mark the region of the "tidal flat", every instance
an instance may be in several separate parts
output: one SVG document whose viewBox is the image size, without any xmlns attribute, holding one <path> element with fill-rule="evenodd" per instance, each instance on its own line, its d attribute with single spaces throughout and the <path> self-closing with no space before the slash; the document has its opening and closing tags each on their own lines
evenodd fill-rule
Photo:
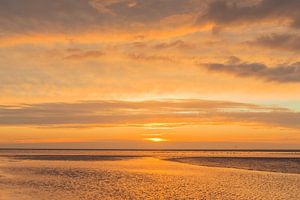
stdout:
<svg viewBox="0 0 300 200">
<path fill-rule="evenodd" d="M 109 199 L 224 199 L 296 199 L 300 199 L 300 159 L 299 152 L 266 152 L 200 151 L 69 151 L 57 150 L 51 151 L 0 151 L 0 200 L 39 200 L 62 199 L 68 200 Z"/>
</svg>

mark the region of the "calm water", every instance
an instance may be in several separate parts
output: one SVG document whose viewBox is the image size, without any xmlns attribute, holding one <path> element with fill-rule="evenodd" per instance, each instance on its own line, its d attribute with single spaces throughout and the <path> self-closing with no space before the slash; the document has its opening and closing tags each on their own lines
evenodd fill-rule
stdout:
<svg viewBox="0 0 300 200">
<path fill-rule="evenodd" d="M 68 200 L 107 199 L 237 199 L 300 199 L 300 175 L 296 170 L 300 165 L 300 152 L 257 152 L 215 151 L 78 151 L 74 150 L 70 151 L 60 150 L 52 151 L 41 150 L 22 151 L 18 150 L 12 151 L 0 150 L 0 200 L 37 200 L 64 199 Z M 249 163 L 256 169 L 248 170 Z M 271 172 L 275 169 L 279 169 L 278 172 Z M 174 161 L 181 158 L 180 162 Z M 256 167 L 261 165 L 265 167 Z M 287 170 L 294 169 L 294 171 Z"/>
</svg>

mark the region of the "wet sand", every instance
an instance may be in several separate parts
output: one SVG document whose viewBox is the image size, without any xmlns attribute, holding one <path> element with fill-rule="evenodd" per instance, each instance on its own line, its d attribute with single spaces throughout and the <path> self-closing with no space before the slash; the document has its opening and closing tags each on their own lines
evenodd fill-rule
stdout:
<svg viewBox="0 0 300 200">
<path fill-rule="evenodd" d="M 17 160 L 32 160 L 59 161 L 96 161 L 115 160 L 121 160 L 126 159 L 137 158 L 141 156 L 134 156 L 112 155 L 9 155 L 4 157 L 9 158 Z"/>
<path fill-rule="evenodd" d="M 76 200 L 83 200 L 138 199 L 222 199 L 226 200 L 232 199 L 236 200 L 243 199 L 285 199 L 296 200 L 300 199 L 300 174 L 277 173 L 262 171 L 252 171 L 248 170 L 218 167 L 210 167 L 193 165 L 150 157 L 136 158 L 127 158 L 107 160 L 90 160 L 70 159 L 66 161 L 59 159 L 54 160 L 53 159 L 15 159 L 4 157 L 0 159 L 0 172 L 2 175 L 0 178 L 0 200 L 48 200 L 53 199 Z"/>
<path fill-rule="evenodd" d="M 206 166 L 210 167 L 233 168 L 250 170 L 263 171 L 275 172 L 286 173 L 291 173 L 300 174 L 300 158 L 275 158 L 253 157 L 185 157 L 181 158 L 172 158 L 168 160 L 174 161 L 196 165 Z"/>
</svg>

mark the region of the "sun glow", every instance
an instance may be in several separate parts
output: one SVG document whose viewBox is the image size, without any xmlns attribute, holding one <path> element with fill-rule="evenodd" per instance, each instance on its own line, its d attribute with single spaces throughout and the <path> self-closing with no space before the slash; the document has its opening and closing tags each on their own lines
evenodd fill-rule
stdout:
<svg viewBox="0 0 300 200">
<path fill-rule="evenodd" d="M 146 138 L 146 140 L 153 142 L 159 142 L 168 141 L 166 139 L 155 137 L 151 138 Z"/>
</svg>

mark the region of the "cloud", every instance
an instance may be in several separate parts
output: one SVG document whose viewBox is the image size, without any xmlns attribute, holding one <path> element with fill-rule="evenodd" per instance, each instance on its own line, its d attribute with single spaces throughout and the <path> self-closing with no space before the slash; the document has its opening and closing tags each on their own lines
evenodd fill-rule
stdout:
<svg viewBox="0 0 300 200">
<path fill-rule="evenodd" d="M 238 58 L 234 57 L 229 59 L 226 63 L 210 63 L 201 65 L 210 71 L 215 72 L 222 72 L 234 75 L 240 77 L 253 77 L 261 79 L 266 81 L 270 81 L 284 83 L 291 83 L 300 82 L 300 61 L 292 64 L 288 64 L 278 65 L 273 67 L 269 67 L 262 63 L 249 63 L 240 61 Z"/>
<path fill-rule="evenodd" d="M 91 0 L 90 4 L 100 12 L 108 13 L 112 16 L 117 16 L 128 21 L 137 23 L 140 22 L 146 23 L 157 22 L 161 20 L 170 16 L 179 15 L 188 13 L 196 11 L 198 6 L 194 6 L 199 4 L 192 0 L 103 0 Z"/>
<path fill-rule="evenodd" d="M 168 43 L 166 42 L 157 44 L 153 47 L 156 49 L 166 49 L 171 48 L 186 49 L 190 49 L 194 47 L 194 45 L 186 43 L 185 41 L 181 40 L 175 40 L 177 41 L 173 41 Z"/>
<path fill-rule="evenodd" d="M 153 51 L 156 53 L 161 53 L 158 51 L 166 51 L 173 50 L 185 52 L 194 50 L 198 47 L 197 46 L 195 43 L 191 42 L 187 42 L 183 40 L 179 39 L 176 40 L 168 41 L 159 40 L 161 41 L 155 42 L 133 42 L 128 44 L 128 47 L 131 48 L 138 49 L 139 51 L 143 50 L 143 52 L 147 51 L 148 50 Z"/>
<path fill-rule="evenodd" d="M 18 0 L 1 0 L 0 9 L 0 36 L 27 34 L 33 35 L 37 33 L 44 34 L 56 33 L 63 34 L 74 34 L 90 32 L 110 32 L 110 30 L 119 31 L 124 29 L 128 30 L 147 29 L 151 26 L 156 26 L 160 21 L 175 15 L 188 14 L 195 11 L 197 8 L 192 0 L 142 0 L 144 1 L 136 0 L 62 0 L 58 1 L 46 0 L 26 0 L 26 2 L 21 2 Z"/>
<path fill-rule="evenodd" d="M 175 58 L 170 56 L 156 55 L 149 55 L 141 53 L 130 53 L 129 55 L 128 53 L 128 58 L 133 59 L 131 60 L 144 61 L 164 61 L 171 62 L 175 63 L 173 62 L 178 62 Z"/>
<path fill-rule="evenodd" d="M 291 21 L 290 25 L 295 28 L 300 28 L 300 15 L 299 11 L 300 1 L 296 0 L 270 0 L 252 1 L 255 3 L 251 3 L 244 1 L 236 2 L 238 1 L 231 1 L 217 0 L 209 3 L 205 14 L 200 14 L 197 21 L 200 23 L 212 22 L 218 26 L 233 24 L 237 24 L 253 22 L 253 23 L 271 20 L 284 20 L 286 19 Z"/>
<path fill-rule="evenodd" d="M 68 128 L 72 127 L 115 126 L 134 126 L 143 127 L 149 124 L 154 124 L 174 127 L 189 124 L 199 125 L 204 124 L 211 124 L 238 123 L 251 124 L 255 123 L 290 128 L 299 128 L 300 113 L 294 112 L 284 108 L 251 104 L 224 101 L 194 100 L 175 100 L 153 101 L 141 101 L 137 102 L 108 100 L 104 101 L 86 101 L 71 103 L 55 103 L 33 104 L 26 104 L 11 106 L 0 106 L 0 125 L 5 126 L 25 126 L 48 127 L 59 127 Z"/>
<path fill-rule="evenodd" d="M 169 34 L 182 33 L 186 34 L 199 31 L 199 27 L 194 26 L 196 20 L 196 24 L 202 24 L 213 23 L 218 26 L 243 23 L 264 21 L 269 20 L 290 20 L 292 27 L 300 28 L 300 15 L 297 8 L 300 4 L 298 0 L 262 0 L 252 4 L 250 0 L 240 2 L 231 0 L 229 1 L 217 1 L 205 0 L 201 1 L 189 0 L 62 0 L 58 1 L 44 0 L 26 0 L 26 2 L 21 2 L 18 0 L 2 0 L 0 6 L 0 37 L 9 38 L 16 35 L 21 35 L 26 36 L 30 35 L 35 36 L 37 40 L 42 35 L 56 35 L 63 38 L 81 35 L 95 34 L 102 35 L 117 35 L 121 37 L 119 33 L 126 34 L 142 34 L 147 35 L 145 31 L 152 35 L 169 30 Z M 220 30 L 216 28 L 213 30 Z"/>
<path fill-rule="evenodd" d="M 65 59 L 78 60 L 83 59 L 94 58 L 103 57 L 101 56 L 105 55 L 102 51 L 96 50 L 86 50 L 86 51 L 78 49 L 70 49 L 67 51 L 71 53 L 65 57 Z"/>
<path fill-rule="evenodd" d="M 295 34 L 278 34 L 272 33 L 274 34 L 264 35 L 259 37 L 255 40 L 247 43 L 251 44 L 249 45 L 258 45 L 263 47 L 287 50 L 289 51 L 298 52 L 300 51 L 300 36 Z"/>
<path fill-rule="evenodd" d="M 0 16 L 1 22 L 0 29 L 1 33 L 8 34 L 19 34 L 41 32 L 51 33 L 52 32 L 70 32 L 74 33 L 82 30 L 82 27 L 86 27 L 88 25 L 99 24 L 103 24 L 105 19 L 103 15 L 98 12 L 88 4 L 88 1 L 74 0 L 62 0 L 58 1 L 42 0 L 28 0 L 25 2 L 21 2 L 17 0 L 2 0 L 0 6 Z"/>
<path fill-rule="evenodd" d="M 162 39 L 181 36 L 198 31 L 199 27 L 194 27 L 194 18 L 196 17 L 203 2 L 191 0 L 91 0 L 62 0 L 58 1 L 46 0 L 27 0 L 25 3 L 18 0 L 2 0 L 0 6 L 0 47 L 15 46 L 25 44 L 37 44 L 64 43 L 69 44 L 70 42 L 94 44 L 98 43 L 121 42 Z"/>
</svg>

